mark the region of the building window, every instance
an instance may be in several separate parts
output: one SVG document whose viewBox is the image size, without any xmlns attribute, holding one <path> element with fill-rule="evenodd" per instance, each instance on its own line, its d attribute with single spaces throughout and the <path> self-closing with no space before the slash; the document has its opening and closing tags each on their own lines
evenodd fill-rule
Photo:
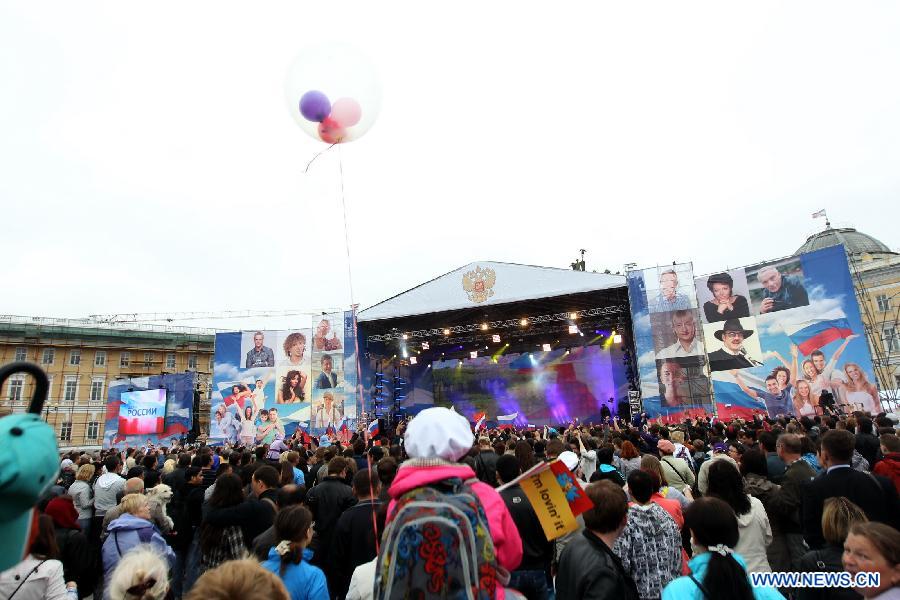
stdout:
<svg viewBox="0 0 900 600">
<path fill-rule="evenodd" d="M 24 384 L 24 375 L 20 374 L 15 374 L 10 377 L 8 385 L 8 397 L 10 402 L 20 404 L 22 403 Z"/>
<path fill-rule="evenodd" d="M 80 365 L 81 359 L 81 349 L 71 349 L 69 355 L 69 365 L 76 366 Z"/>
<path fill-rule="evenodd" d="M 87 425 L 87 431 L 86 435 L 87 439 L 96 440 L 99 436 L 99 422 L 95 421 L 90 421 Z"/>
<path fill-rule="evenodd" d="M 214 370 L 214 356 L 210 356 L 209 361 L 209 372 L 213 372 Z"/>
<path fill-rule="evenodd" d="M 148 368 L 152 367 L 153 359 L 153 353 L 151 352 L 145 352 L 144 355 L 144 367 Z"/>
<path fill-rule="evenodd" d="M 75 403 L 77 396 L 77 389 L 78 383 L 77 376 L 66 376 L 64 383 L 64 391 L 63 400 L 66 402 Z"/>
<path fill-rule="evenodd" d="M 61 423 L 60 430 L 60 441 L 71 441 L 72 424 L 69 420 L 65 422 Z"/>
<path fill-rule="evenodd" d="M 883 343 L 886 352 L 900 352 L 900 338 L 897 333 L 895 326 L 883 328 Z"/>
<path fill-rule="evenodd" d="M 44 348 L 42 355 L 41 364 L 48 365 L 52 365 L 54 361 L 55 357 L 55 348 Z"/>
<path fill-rule="evenodd" d="M 895 375 L 895 381 L 897 388 L 900 388 L 900 375 Z"/>
<path fill-rule="evenodd" d="M 95 366 L 106 366 L 106 361 L 107 355 L 105 350 L 98 350 L 95 354 Z"/>
<path fill-rule="evenodd" d="M 176 353 L 166 353 L 166 369 L 176 369 Z"/>
<path fill-rule="evenodd" d="M 876 300 L 878 311 L 883 312 L 890 310 L 890 298 L 884 294 L 876 296 Z"/>
<path fill-rule="evenodd" d="M 102 378 L 93 378 L 91 384 L 90 402 L 95 403 L 102 403 L 103 399 L 103 393 L 105 380 Z"/>
<path fill-rule="evenodd" d="M 130 362 L 130 353 L 126 351 L 121 353 L 120 360 L 120 367 L 128 367 Z"/>
<path fill-rule="evenodd" d="M 197 355 L 195 354 L 190 354 L 188 357 L 188 369 L 195 370 L 197 369 Z"/>
<path fill-rule="evenodd" d="M 15 361 L 18 362 L 25 361 L 27 358 L 27 349 L 24 347 L 17 347 L 15 350 Z"/>
</svg>

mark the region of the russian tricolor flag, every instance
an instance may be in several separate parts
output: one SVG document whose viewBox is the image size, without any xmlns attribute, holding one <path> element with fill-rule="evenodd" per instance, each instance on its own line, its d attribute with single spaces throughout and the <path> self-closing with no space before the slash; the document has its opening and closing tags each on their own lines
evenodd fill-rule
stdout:
<svg viewBox="0 0 900 600">
<path fill-rule="evenodd" d="M 518 418 L 519 414 L 518 412 L 516 412 L 506 415 L 498 415 L 497 419 L 500 428 L 509 428 L 514 426 L 514 421 Z"/>
<path fill-rule="evenodd" d="M 474 430 L 476 433 L 484 426 L 486 418 L 485 412 L 480 412 L 476 413 L 473 417 L 476 421 Z"/>
<path fill-rule="evenodd" d="M 799 323 L 784 325 L 785 332 L 793 343 L 797 345 L 801 353 L 806 356 L 834 341 L 848 337 L 854 333 L 844 313 L 838 309 L 825 314 L 820 318 Z"/>
<path fill-rule="evenodd" d="M 374 419 L 367 427 L 368 432 L 371 437 L 377 436 L 379 433 L 379 426 L 378 419 Z"/>
</svg>

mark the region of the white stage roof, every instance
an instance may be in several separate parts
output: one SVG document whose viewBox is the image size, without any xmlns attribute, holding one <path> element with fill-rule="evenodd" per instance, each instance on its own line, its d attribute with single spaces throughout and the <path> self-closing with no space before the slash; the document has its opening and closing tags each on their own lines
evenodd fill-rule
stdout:
<svg viewBox="0 0 900 600">
<path fill-rule="evenodd" d="M 434 313 L 514 302 L 531 299 L 552 297 L 626 286 L 625 276 L 575 271 L 566 269 L 486 261 L 468 264 L 365 309 L 358 314 L 358 321 L 363 322 Z"/>
</svg>

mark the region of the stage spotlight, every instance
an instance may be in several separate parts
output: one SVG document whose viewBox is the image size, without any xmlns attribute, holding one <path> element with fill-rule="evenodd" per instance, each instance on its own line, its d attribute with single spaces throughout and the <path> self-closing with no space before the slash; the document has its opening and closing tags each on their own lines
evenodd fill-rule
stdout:
<svg viewBox="0 0 900 600">
<path fill-rule="evenodd" d="M 405 359 L 409 357 L 408 351 L 404 348 L 402 351 L 402 358 L 404 358 Z"/>
<path fill-rule="evenodd" d="M 526 318 L 522 318 L 519 323 L 521 325 L 519 326 L 526 327 L 528 324 L 528 319 Z"/>
<path fill-rule="evenodd" d="M 613 342 L 616 344 L 620 344 L 622 341 L 622 335 L 618 334 L 617 334 L 613 336 Z"/>
<path fill-rule="evenodd" d="M 421 350 L 428 350 L 430 349 L 430 345 L 429 342 L 422 342 L 421 348 L 423 349 Z"/>
<path fill-rule="evenodd" d="M 402 339 L 405 340 L 403 341 L 408 340 L 408 335 L 404 333 L 403 335 L 402 333 Z"/>
<path fill-rule="evenodd" d="M 445 336 L 449 336 L 450 334 L 450 330 L 449 328 L 445 328 L 443 331 L 443 333 Z"/>
<path fill-rule="evenodd" d="M 571 313 L 569 313 L 569 319 L 575 321 L 578 317 L 577 313 L 573 312 Z"/>
<path fill-rule="evenodd" d="M 476 351 L 471 351 L 470 354 L 470 358 L 475 359 L 478 357 L 478 352 Z"/>
<path fill-rule="evenodd" d="M 486 323 L 482 323 L 481 326 L 481 330 L 486 331 L 488 328 L 488 324 Z"/>
<path fill-rule="evenodd" d="M 542 350 L 545 352 L 549 352 L 553 349 L 552 348 L 551 344 L 548 344 L 546 343 L 542 345 Z"/>
<path fill-rule="evenodd" d="M 569 334 L 574 334 L 579 333 L 579 330 L 577 325 L 572 324 L 568 326 L 568 330 Z"/>
<path fill-rule="evenodd" d="M 502 340 L 501 339 L 499 334 L 496 334 L 492 335 L 492 342 L 494 343 L 498 343 Z"/>
<path fill-rule="evenodd" d="M 413 356 L 414 357 L 410 357 L 410 364 L 412 365 L 416 365 L 417 363 L 417 357 Z"/>
</svg>

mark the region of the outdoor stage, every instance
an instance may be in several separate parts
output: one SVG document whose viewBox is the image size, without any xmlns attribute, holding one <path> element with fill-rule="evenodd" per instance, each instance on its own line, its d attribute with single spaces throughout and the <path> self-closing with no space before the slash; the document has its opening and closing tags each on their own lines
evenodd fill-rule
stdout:
<svg viewBox="0 0 900 600">
<path fill-rule="evenodd" d="M 574 420 L 599 422 L 604 405 L 615 415 L 622 401 L 627 406 L 628 391 L 635 378 L 630 336 L 631 323 L 624 277 L 560 269 L 491 262 L 471 263 L 360 312 L 358 320 L 362 375 L 369 415 L 397 420 L 431 406 L 450 406 L 470 418 L 483 411 L 489 424 L 501 417 L 518 425 L 560 424 Z"/>
</svg>

